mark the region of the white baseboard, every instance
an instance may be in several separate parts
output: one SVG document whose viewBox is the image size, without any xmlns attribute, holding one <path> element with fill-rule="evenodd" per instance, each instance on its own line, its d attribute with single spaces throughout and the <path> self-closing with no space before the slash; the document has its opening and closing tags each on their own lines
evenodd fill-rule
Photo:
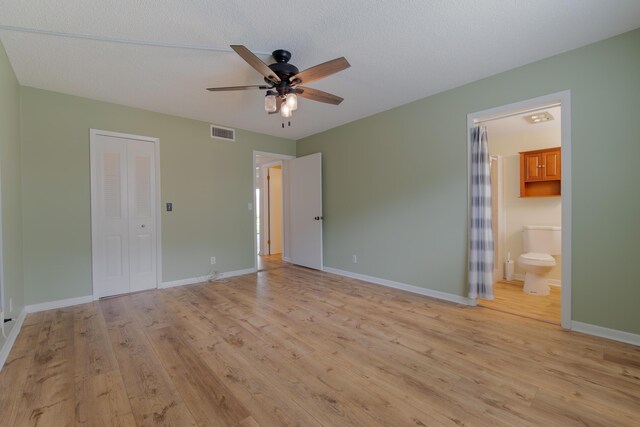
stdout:
<svg viewBox="0 0 640 427">
<path fill-rule="evenodd" d="M 572 321 L 571 326 L 571 330 L 587 334 L 622 342 L 638 346 L 640 346 L 640 335 L 622 331 L 599 326 L 576 321 Z"/>
<path fill-rule="evenodd" d="M 67 307 L 76 305 L 88 303 L 94 301 L 93 295 L 86 296 L 53 301 L 36 304 L 29 305 L 25 306 L 26 313 L 31 313 L 48 310 Z"/>
<path fill-rule="evenodd" d="M 406 291 L 438 299 L 465 305 L 475 306 L 477 303 L 475 299 L 473 299 L 444 292 L 429 289 L 384 279 L 360 274 L 324 266 L 323 271 L 376 284 Z"/>
<path fill-rule="evenodd" d="M 555 279 L 548 279 L 548 283 L 549 285 L 554 286 L 561 287 L 561 280 Z M 514 274 L 514 279 L 520 281 L 524 281 L 525 279 L 525 275 L 523 274 Z"/>
<path fill-rule="evenodd" d="M 212 276 L 208 275 L 206 276 L 202 276 L 171 281 L 162 283 L 160 288 L 167 288 L 192 284 L 201 283 L 208 281 Z M 250 268 L 246 269 L 220 273 L 215 279 L 221 279 L 244 275 L 253 273 L 257 272 L 257 268 Z"/>
<path fill-rule="evenodd" d="M 186 285 L 205 282 L 212 276 L 200 276 L 198 277 L 189 278 L 185 279 L 181 279 L 167 282 L 163 282 L 159 287 L 160 289 Z"/>
<path fill-rule="evenodd" d="M 291 258 L 283 256 L 282 255 L 282 260 L 286 262 L 292 263 L 292 262 Z"/>
<path fill-rule="evenodd" d="M 18 316 L 4 344 L 0 350 L 0 371 L 9 355 L 13 345 L 18 335 L 24 321 L 26 317 L 27 311 L 23 307 L 23 309 Z"/>
</svg>

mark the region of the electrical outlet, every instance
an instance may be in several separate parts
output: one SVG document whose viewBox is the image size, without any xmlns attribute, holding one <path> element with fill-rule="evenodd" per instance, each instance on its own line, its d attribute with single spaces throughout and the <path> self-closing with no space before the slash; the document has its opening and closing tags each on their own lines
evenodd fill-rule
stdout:
<svg viewBox="0 0 640 427">
<path fill-rule="evenodd" d="M 216 263 L 216 257 L 214 256 L 212 256 L 210 260 L 211 265 L 215 265 Z"/>
<path fill-rule="evenodd" d="M 353 254 L 355 255 L 352 255 L 352 259 L 353 263 L 357 263 L 358 262 L 357 259 L 357 255 Z"/>
<path fill-rule="evenodd" d="M 9 312 L 10 314 L 13 313 L 13 302 L 12 298 L 9 298 Z"/>
</svg>

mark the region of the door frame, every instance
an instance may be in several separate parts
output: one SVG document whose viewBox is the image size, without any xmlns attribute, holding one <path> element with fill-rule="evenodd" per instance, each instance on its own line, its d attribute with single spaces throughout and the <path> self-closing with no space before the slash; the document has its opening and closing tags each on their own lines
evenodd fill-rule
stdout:
<svg viewBox="0 0 640 427">
<path fill-rule="evenodd" d="M 254 268 L 257 272 L 258 266 L 257 231 L 257 219 L 258 211 L 256 208 L 256 190 L 258 187 L 256 183 L 256 168 L 264 166 L 275 162 L 266 163 L 263 165 L 258 165 L 256 161 L 257 156 L 261 156 L 270 157 L 282 162 L 282 191 L 283 233 L 283 247 L 282 256 L 283 260 L 288 261 L 285 257 L 285 248 L 287 248 L 285 235 L 288 230 L 285 226 L 288 215 L 285 208 L 287 206 L 289 199 L 288 191 L 285 191 L 288 181 L 288 177 L 284 162 L 284 160 L 291 160 L 296 158 L 296 156 L 254 150 L 252 158 L 253 162 L 252 173 L 252 184 L 253 216 L 253 240 L 254 262 Z"/>
<path fill-rule="evenodd" d="M 1 175 L 2 171 L 0 166 L 0 312 L 3 316 L 0 316 L 0 322 L 2 322 L 0 329 L 4 330 L 4 319 L 8 318 L 7 314 L 12 314 L 10 310 L 14 307 L 7 307 L 5 311 L 5 308 L 6 303 L 5 298 L 5 290 L 4 285 L 5 281 L 4 266 L 4 246 L 3 233 L 4 225 L 2 211 L 2 179 Z"/>
<path fill-rule="evenodd" d="M 269 210 L 270 203 L 269 200 L 270 193 L 264 190 L 268 188 L 270 192 L 270 181 L 266 178 L 269 174 L 269 169 L 275 166 L 281 166 L 282 175 L 284 176 L 284 160 L 275 160 L 256 167 L 260 167 L 260 180 L 261 198 L 260 211 L 261 223 L 265 225 L 265 218 L 267 218 L 266 225 L 271 225 L 271 214 Z M 281 208 L 282 210 L 282 249 L 283 247 L 282 253 L 284 256 L 284 248 L 285 244 L 284 239 L 284 226 L 285 222 L 284 217 L 284 182 L 281 182 L 282 204 Z M 261 249 L 265 248 L 264 239 L 261 240 Z M 270 229 L 268 233 L 269 241 L 271 236 Z M 270 249 L 270 244 L 265 245 Z M 263 203 L 266 199 L 268 204 Z"/>
<path fill-rule="evenodd" d="M 133 140 L 148 142 L 154 143 L 156 191 L 156 284 L 155 289 L 159 288 L 162 283 L 162 256 L 161 233 L 161 219 L 162 209 L 161 192 L 160 169 L 160 138 L 144 136 L 102 130 L 90 128 L 90 163 L 91 189 L 91 249 L 92 293 L 94 300 L 98 299 L 95 292 L 94 285 L 96 280 L 93 269 L 93 254 L 95 250 L 97 230 L 97 225 L 94 216 L 94 207 L 97 201 L 97 181 L 96 172 L 93 167 L 94 161 L 94 152 L 93 147 L 96 136 L 103 136 Z"/>
<path fill-rule="evenodd" d="M 471 130 L 476 123 L 485 120 L 497 118 L 518 112 L 539 108 L 559 103 L 561 110 L 561 151 L 562 159 L 561 181 L 562 230 L 561 235 L 562 241 L 561 282 L 561 326 L 566 329 L 572 329 L 572 307 L 571 303 L 572 275 L 572 254 L 571 250 L 572 244 L 572 202 L 571 183 L 572 179 L 571 156 L 572 149 L 571 138 L 572 134 L 571 91 L 567 90 L 546 95 L 467 114 L 467 163 L 468 199 L 467 242 L 470 235 L 471 181 Z"/>
</svg>

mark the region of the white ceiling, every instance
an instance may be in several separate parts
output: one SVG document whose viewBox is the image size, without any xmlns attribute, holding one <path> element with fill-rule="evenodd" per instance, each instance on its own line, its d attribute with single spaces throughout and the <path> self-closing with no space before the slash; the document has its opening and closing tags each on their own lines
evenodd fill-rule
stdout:
<svg viewBox="0 0 640 427">
<path fill-rule="evenodd" d="M 528 132 L 549 132 L 556 131 L 560 132 L 561 128 L 561 107 L 558 106 L 550 108 L 545 108 L 538 110 L 529 112 L 522 114 L 490 121 L 485 123 L 489 139 L 493 137 L 505 138 L 512 135 L 521 135 Z M 523 118 L 526 116 L 537 113 L 546 112 L 550 113 L 554 118 L 554 120 L 532 124 Z"/>
<path fill-rule="evenodd" d="M 93 36 L 213 47 L 224 51 L 211 51 L 137 45 L 1 30 L 0 35 L 20 84 L 72 94 L 294 139 L 304 137 L 460 85 L 640 27 L 640 0 L 538 0 L 534 1 L 476 0 L 346 0 L 252 0 L 221 1 L 203 0 L 57 0 L 0 0 L 0 25 Z M 263 83 L 261 76 L 229 49 L 229 44 L 243 44 L 255 52 L 267 53 L 280 47 L 292 51 L 292 63 L 302 69 L 344 55 L 352 65 L 350 69 L 308 85 L 346 98 L 339 107 L 302 99 L 290 127 L 282 130 L 279 116 L 269 116 L 264 112 L 262 91 L 208 93 L 206 87 Z M 259 55 L 266 63 L 272 60 L 266 55 Z"/>
</svg>

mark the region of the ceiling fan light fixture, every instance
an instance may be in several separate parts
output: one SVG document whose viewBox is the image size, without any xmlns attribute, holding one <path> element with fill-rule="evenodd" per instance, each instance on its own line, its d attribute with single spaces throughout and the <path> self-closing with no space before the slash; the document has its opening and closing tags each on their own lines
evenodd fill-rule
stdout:
<svg viewBox="0 0 640 427">
<path fill-rule="evenodd" d="M 268 112 L 276 112 L 277 109 L 276 96 L 268 93 L 265 97 L 265 111 Z"/>
<path fill-rule="evenodd" d="M 283 102 L 281 107 L 280 110 L 281 116 L 284 118 L 290 118 L 292 115 L 292 111 L 287 102 Z"/>
<path fill-rule="evenodd" d="M 297 95 L 293 93 L 290 93 L 286 95 L 286 104 L 292 112 L 296 110 L 298 105 L 297 102 Z"/>
</svg>

